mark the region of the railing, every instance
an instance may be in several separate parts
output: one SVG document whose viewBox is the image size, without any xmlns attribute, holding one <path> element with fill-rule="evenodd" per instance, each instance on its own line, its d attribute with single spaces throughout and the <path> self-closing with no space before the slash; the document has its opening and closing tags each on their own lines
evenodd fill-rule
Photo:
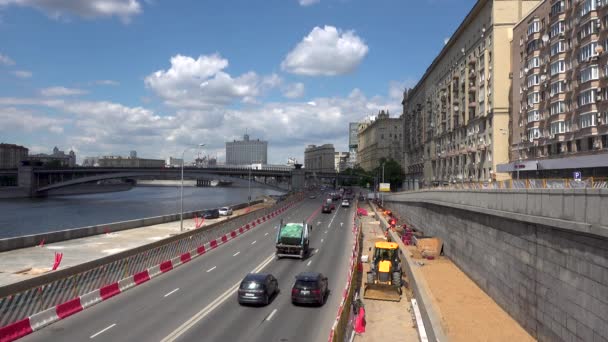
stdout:
<svg viewBox="0 0 608 342">
<path fill-rule="evenodd" d="M 585 188 L 608 189 L 608 177 L 587 177 L 580 180 L 575 180 L 571 178 L 557 178 L 535 179 L 516 179 L 493 182 L 459 182 L 446 185 L 442 185 L 434 187 L 424 188 L 427 189 L 477 189 L 481 190 L 486 189 L 568 189 Z"/>
<path fill-rule="evenodd" d="M 285 208 L 301 199 L 301 195 L 295 195 L 284 201 L 276 203 L 273 207 L 257 210 L 211 226 L 191 231 L 157 242 L 110 256 L 81 265 L 68 268 L 0 288 L 0 328 L 36 313 L 52 308 L 71 299 L 78 297 L 130 276 L 136 275 L 162 263 L 205 245 L 211 241 L 222 238 L 241 228 L 249 229 L 273 217 L 278 208 Z"/>
</svg>

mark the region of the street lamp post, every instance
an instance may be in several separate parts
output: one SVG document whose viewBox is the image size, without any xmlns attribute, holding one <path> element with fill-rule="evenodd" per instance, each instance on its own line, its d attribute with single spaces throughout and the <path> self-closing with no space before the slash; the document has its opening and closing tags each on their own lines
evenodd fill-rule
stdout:
<svg viewBox="0 0 608 342">
<path fill-rule="evenodd" d="M 183 195 L 184 175 L 184 156 L 186 151 L 193 147 L 189 147 L 185 149 L 184 149 L 182 153 L 181 162 L 181 176 L 180 197 L 180 232 L 183 232 Z M 198 144 L 198 147 L 203 147 L 206 145 L 204 144 Z"/>
<path fill-rule="evenodd" d="M 382 183 L 385 183 L 385 170 L 384 165 L 385 167 L 385 162 L 383 162 L 382 165 Z M 381 199 L 382 205 L 384 205 L 383 198 L 384 200 L 384 195 L 385 194 L 381 193 Z"/>
</svg>

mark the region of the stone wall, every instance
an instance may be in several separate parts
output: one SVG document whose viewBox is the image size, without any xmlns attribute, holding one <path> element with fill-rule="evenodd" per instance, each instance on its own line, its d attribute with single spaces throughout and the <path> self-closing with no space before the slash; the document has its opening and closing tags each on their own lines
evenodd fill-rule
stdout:
<svg viewBox="0 0 608 342">
<path fill-rule="evenodd" d="M 568 224 L 563 222 L 561 230 L 546 224 L 526 222 L 553 222 L 542 217 L 528 217 L 526 221 L 518 220 L 516 215 L 509 217 L 509 212 L 500 210 L 500 215 L 496 211 L 479 210 L 475 207 L 443 205 L 429 198 L 414 200 L 421 194 L 412 193 L 407 200 L 397 200 L 397 196 L 392 196 L 384 203 L 399 217 L 427 235 L 438 236 L 444 241 L 444 253 L 529 332 L 541 341 L 608 341 L 608 238 L 601 236 L 564 228 Z M 515 199 L 503 198 L 499 201 L 510 201 L 515 204 Z M 591 224 L 590 228 L 601 229 L 606 228 Z M 478 202 L 481 196 L 472 196 Z M 576 226 L 584 223 L 571 222 Z"/>
</svg>

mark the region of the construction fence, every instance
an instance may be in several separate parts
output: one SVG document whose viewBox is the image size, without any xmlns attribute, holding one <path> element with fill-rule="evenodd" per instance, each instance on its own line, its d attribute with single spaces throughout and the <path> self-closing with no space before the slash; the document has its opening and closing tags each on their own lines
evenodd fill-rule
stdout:
<svg viewBox="0 0 608 342">
<path fill-rule="evenodd" d="M 608 189 L 608 177 L 588 177 L 577 180 L 570 178 L 556 178 L 534 179 L 516 179 L 492 182 L 472 182 L 454 183 L 447 185 L 442 185 L 431 188 L 433 189 L 464 189 L 473 190 L 496 189 L 578 189 L 589 188 L 604 189 Z"/>
</svg>

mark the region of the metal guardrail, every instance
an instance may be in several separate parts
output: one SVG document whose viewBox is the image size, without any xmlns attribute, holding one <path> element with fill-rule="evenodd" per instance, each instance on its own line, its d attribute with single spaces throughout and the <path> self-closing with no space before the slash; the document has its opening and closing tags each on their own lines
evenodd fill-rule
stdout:
<svg viewBox="0 0 608 342">
<path fill-rule="evenodd" d="M 172 238 L 168 238 L 166 242 L 161 241 L 143 246 L 143 250 L 135 254 L 120 258 L 121 252 L 117 255 L 119 259 L 57 279 L 0 298 L 0 327 L 8 325 L 21 319 L 63 303 L 70 299 L 83 295 L 106 285 L 114 283 L 128 276 L 136 274 L 180 255 L 221 237 L 241 227 L 262 223 L 261 218 L 266 217 L 278 208 L 296 202 L 301 197 L 296 195 L 269 208 L 257 210 L 211 226 L 188 232 Z M 148 245 L 156 247 L 146 249 Z M 70 268 L 62 270 L 69 272 Z"/>
<path fill-rule="evenodd" d="M 466 189 L 473 190 L 496 189 L 570 189 L 585 188 L 608 189 L 608 177 L 587 177 L 580 180 L 575 180 L 571 178 L 555 178 L 533 179 L 516 179 L 493 182 L 477 182 L 455 183 L 447 185 L 442 185 L 435 187 L 423 188 L 426 189 Z"/>
</svg>

